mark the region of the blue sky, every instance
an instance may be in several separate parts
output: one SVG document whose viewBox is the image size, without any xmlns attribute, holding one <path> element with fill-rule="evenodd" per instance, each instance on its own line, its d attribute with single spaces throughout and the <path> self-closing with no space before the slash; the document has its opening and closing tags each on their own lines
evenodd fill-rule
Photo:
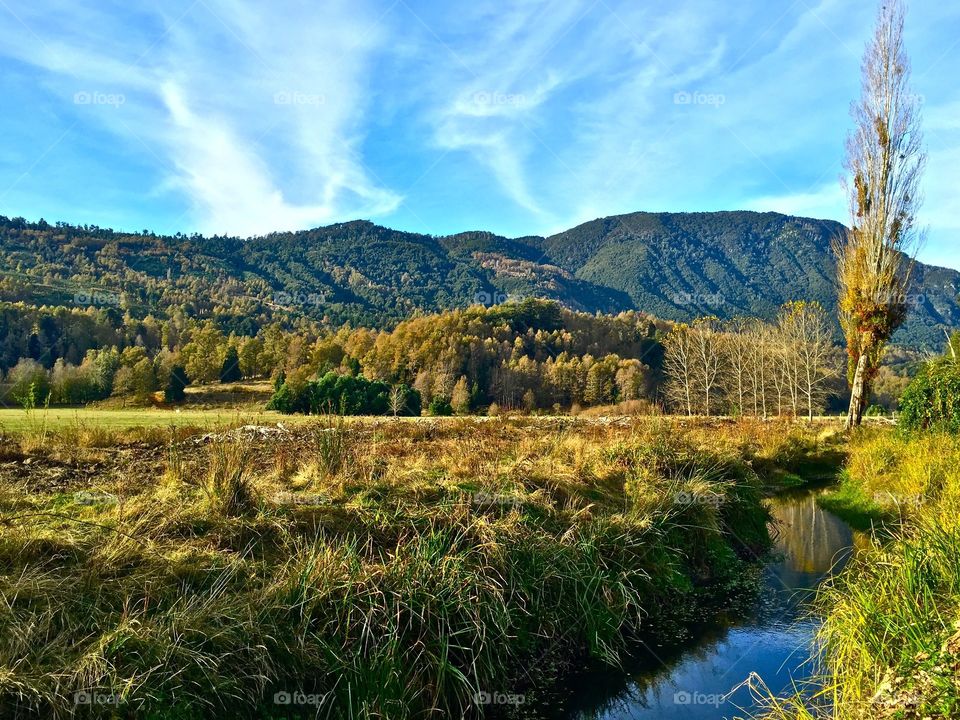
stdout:
<svg viewBox="0 0 960 720">
<path fill-rule="evenodd" d="M 597 217 L 631 211 L 770 210 L 846 221 L 841 162 L 850 102 L 858 93 L 860 56 L 873 22 L 875 4 L 856 0 L 749 0 L 744 2 L 579 0 L 467 2 L 388 0 L 238 2 L 234 0 L 169 0 L 159 3 L 64 0 L 0 0 L 0 214 L 120 228 L 251 235 L 364 217 L 395 228 L 438 234 L 485 228 L 504 235 L 548 234 Z M 916 90 L 922 100 L 929 157 L 921 222 L 929 231 L 921 259 L 960 268 L 960 82 L 960 3 L 923 1 L 910 6 L 907 33 Z"/>
</svg>

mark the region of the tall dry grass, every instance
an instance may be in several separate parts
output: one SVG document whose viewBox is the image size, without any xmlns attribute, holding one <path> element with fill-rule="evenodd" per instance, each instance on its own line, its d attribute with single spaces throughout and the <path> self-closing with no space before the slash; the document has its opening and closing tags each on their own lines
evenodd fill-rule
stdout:
<svg viewBox="0 0 960 720">
<path fill-rule="evenodd" d="M 229 432 L 202 442 L 181 432 L 129 447 L 131 475 L 92 478 L 113 493 L 32 489 L 32 478 L 5 482 L 0 500 L 0 704 L 8 715 L 72 716 L 76 712 L 174 718 L 184 706 L 196 717 L 282 712 L 275 694 L 296 691 L 309 695 L 332 717 L 480 716 L 477 692 L 533 694 L 572 661 L 586 657 L 613 664 L 632 640 L 674 641 L 732 593 L 742 592 L 746 571 L 767 546 L 762 480 L 750 464 L 777 456 L 775 436 L 738 423 L 707 431 L 642 420 L 624 425 L 457 420 L 423 423 L 348 423 L 328 418 L 298 433 L 271 440 L 249 440 Z M 99 693 L 117 704 L 78 707 L 76 693 Z M 55 438 L 43 448 L 50 457 L 59 454 Z M 119 455 L 108 448 L 102 462 Z"/>
</svg>

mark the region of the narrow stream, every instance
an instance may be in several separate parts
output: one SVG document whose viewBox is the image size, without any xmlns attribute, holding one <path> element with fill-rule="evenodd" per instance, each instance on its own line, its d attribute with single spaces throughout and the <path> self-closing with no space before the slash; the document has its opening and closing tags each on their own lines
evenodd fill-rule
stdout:
<svg viewBox="0 0 960 720">
<path fill-rule="evenodd" d="M 764 572 L 763 586 L 753 611 L 744 619 L 726 627 L 715 629 L 693 646 L 671 653 L 658 653 L 652 665 L 634 671 L 590 678 L 586 688 L 578 688 L 567 717 L 583 720 L 655 719 L 668 720 L 673 718 L 715 720 L 747 715 L 753 705 L 753 697 L 747 686 L 730 692 L 755 672 L 773 693 L 787 692 L 814 673 L 808 656 L 820 621 L 809 616 L 809 604 L 819 583 L 846 565 L 855 543 L 855 534 L 845 522 L 818 507 L 814 492 L 774 498 L 769 502 L 775 522 L 772 532 L 777 547 Z"/>
</svg>

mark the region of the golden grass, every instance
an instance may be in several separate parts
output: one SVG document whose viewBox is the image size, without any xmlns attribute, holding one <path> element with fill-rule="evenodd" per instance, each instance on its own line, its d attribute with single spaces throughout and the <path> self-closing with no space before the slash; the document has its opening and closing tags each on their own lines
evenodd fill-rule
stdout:
<svg viewBox="0 0 960 720">
<path fill-rule="evenodd" d="M 291 690 L 321 693 L 324 713 L 357 717 L 472 716 L 480 711 L 473 699 L 476 692 L 528 692 L 523 670 L 534 666 L 545 679 L 581 653 L 614 664 L 630 639 L 680 631 L 697 616 L 696 607 L 742 587 L 744 574 L 768 542 L 759 470 L 804 463 L 823 449 L 817 430 L 743 421 L 698 426 L 662 419 L 607 422 L 566 419 L 451 419 L 438 422 L 368 421 L 325 418 L 285 434 L 233 429 L 212 435 L 180 429 L 114 429 L 107 435 L 65 429 L 4 436 L 0 447 L 13 461 L 0 476 L 0 702 L 12 714 L 70 714 L 77 691 L 114 694 L 124 713 L 174 718 L 174 707 L 189 704 L 195 717 L 274 712 L 273 693 Z M 113 712 L 112 706 L 92 709 L 94 715 Z"/>
</svg>

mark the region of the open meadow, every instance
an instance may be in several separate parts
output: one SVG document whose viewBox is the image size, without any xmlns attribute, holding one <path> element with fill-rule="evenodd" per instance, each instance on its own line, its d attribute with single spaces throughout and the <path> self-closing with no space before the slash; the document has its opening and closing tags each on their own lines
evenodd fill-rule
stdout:
<svg viewBox="0 0 960 720">
<path fill-rule="evenodd" d="M 606 420 L 444 419 L 426 422 L 322 417 L 289 428 L 242 426 L 210 433 L 157 426 L 114 430 L 66 426 L 48 431 L 39 444 L 31 431 L 5 435 L 0 450 L 0 599 L 0 691 L 3 707 L 48 715 L 74 712 L 77 697 L 109 697 L 122 712 L 147 717 L 200 717 L 274 712 L 287 693 L 298 693 L 335 717 L 480 716 L 483 693 L 525 698 L 532 707 L 571 668 L 588 661 L 613 663 L 635 643 L 671 643 L 750 592 L 758 560 L 769 546 L 764 496 L 836 467 L 841 460 L 834 430 L 749 421 L 676 422 L 651 418 Z"/>
</svg>

